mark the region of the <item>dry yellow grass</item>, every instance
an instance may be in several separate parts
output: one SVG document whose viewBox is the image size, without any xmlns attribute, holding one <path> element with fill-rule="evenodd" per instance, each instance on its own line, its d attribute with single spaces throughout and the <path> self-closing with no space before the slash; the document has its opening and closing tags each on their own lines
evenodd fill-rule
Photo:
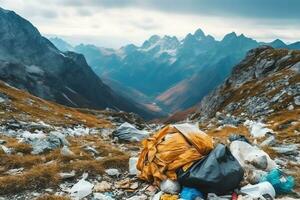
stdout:
<svg viewBox="0 0 300 200">
<path fill-rule="evenodd" d="M 44 188 L 49 187 L 56 187 L 60 180 L 60 179 L 59 175 L 58 177 L 59 167 L 55 164 L 47 165 L 37 165 L 33 167 L 29 170 L 20 175 L 9 175 L 0 177 L 0 193 L 1 195 L 11 193 L 15 193 L 19 192 L 23 190 L 32 189 Z"/>
<path fill-rule="evenodd" d="M 45 195 L 40 197 L 39 197 L 35 200 L 71 200 L 71 198 L 63 196 L 51 195 Z"/>
<path fill-rule="evenodd" d="M 75 169 L 76 177 L 82 176 L 81 175 L 86 172 L 91 176 L 102 175 L 107 168 L 117 168 L 121 170 L 127 170 L 129 157 L 126 153 L 122 152 L 112 145 L 106 143 L 98 136 L 84 136 L 76 138 L 68 138 L 70 144 L 69 149 L 75 154 L 72 156 L 62 156 L 59 148 L 43 154 L 41 155 L 31 155 L 29 152 L 25 151 L 23 155 L 13 154 L 12 155 L 0 154 L 0 194 L 16 193 L 25 190 L 30 190 L 49 187 L 57 187 L 60 181 L 59 172 L 69 172 Z M 85 145 L 93 146 L 99 152 L 99 156 L 104 158 L 100 160 L 96 160 L 92 155 L 84 149 Z M 20 168 L 24 167 L 24 173 L 17 175 L 8 175 L 4 173 L 10 169 Z M 6 140 L 6 146 L 17 147 L 22 146 L 21 143 L 16 146 L 16 140 L 11 138 L 1 138 Z M 46 164 L 50 162 L 52 164 Z"/>
<path fill-rule="evenodd" d="M 49 123 L 53 125 L 63 125 L 61 126 L 72 125 L 83 124 L 89 127 L 97 127 L 101 128 L 106 127 L 110 127 L 112 126 L 110 122 L 106 120 L 97 118 L 95 115 L 90 114 L 81 112 L 76 109 L 60 105 L 53 102 L 47 101 L 37 97 L 35 97 L 26 92 L 9 87 L 0 81 L 0 92 L 6 95 L 10 98 L 12 106 L 10 107 L 11 112 L 5 112 L 5 114 L 0 115 L 1 118 L 6 119 L 18 119 L 24 117 L 24 115 L 29 118 L 30 121 L 35 121 L 42 120 Z M 4 105 L 0 107 L 0 111 L 8 108 Z"/>
<path fill-rule="evenodd" d="M 241 125 L 241 126 L 236 127 L 226 126 L 221 129 L 214 128 L 207 131 L 205 132 L 209 135 L 213 137 L 215 142 L 218 143 L 218 142 L 225 143 L 227 143 L 226 142 L 228 138 L 231 134 L 238 134 L 246 136 L 249 140 L 251 140 L 249 132 L 247 128 L 247 127 Z"/>
</svg>

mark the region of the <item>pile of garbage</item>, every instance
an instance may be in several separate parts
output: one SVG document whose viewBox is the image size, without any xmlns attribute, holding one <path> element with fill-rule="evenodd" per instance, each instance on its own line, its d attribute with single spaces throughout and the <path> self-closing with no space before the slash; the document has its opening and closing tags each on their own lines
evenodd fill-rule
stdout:
<svg viewBox="0 0 300 200">
<path fill-rule="evenodd" d="M 153 198 L 155 200 L 174 200 L 178 199 L 187 200 L 199 200 L 203 199 L 214 200 L 254 200 L 258 199 L 263 200 L 272 200 L 278 195 L 291 193 L 295 185 L 294 178 L 284 173 L 270 157 L 267 153 L 252 144 L 244 137 L 230 137 L 230 143 L 228 146 L 223 144 L 214 144 L 213 139 L 205 133 L 199 130 L 198 126 L 189 124 L 181 124 L 177 125 L 169 125 L 157 132 L 152 136 L 142 142 L 143 149 L 139 156 L 138 160 L 131 160 L 131 169 L 133 165 L 132 163 L 137 162 L 138 177 L 159 187 L 161 191 L 156 194 Z"/>
</svg>

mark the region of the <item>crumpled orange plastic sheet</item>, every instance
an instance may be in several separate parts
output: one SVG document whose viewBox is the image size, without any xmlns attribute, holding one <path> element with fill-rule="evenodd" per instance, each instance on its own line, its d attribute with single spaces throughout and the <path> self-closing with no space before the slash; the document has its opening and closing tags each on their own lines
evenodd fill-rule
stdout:
<svg viewBox="0 0 300 200">
<path fill-rule="evenodd" d="M 213 148 L 213 142 L 212 138 L 203 132 L 196 126 L 189 124 L 181 124 L 179 125 L 168 125 L 156 133 L 151 137 L 142 142 L 143 148 L 138 160 L 137 169 L 140 170 L 139 178 L 151 182 L 157 185 L 163 180 L 168 179 L 175 180 L 177 179 L 176 170 L 180 168 L 187 170 L 193 163 L 209 153 Z"/>
</svg>

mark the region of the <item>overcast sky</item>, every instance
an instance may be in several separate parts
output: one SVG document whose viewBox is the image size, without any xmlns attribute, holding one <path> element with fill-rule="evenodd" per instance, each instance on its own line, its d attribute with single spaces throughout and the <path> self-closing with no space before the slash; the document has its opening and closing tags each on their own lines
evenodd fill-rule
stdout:
<svg viewBox="0 0 300 200">
<path fill-rule="evenodd" d="M 193 32 L 199 28 L 218 39 L 222 39 L 225 34 L 234 31 L 239 34 L 243 33 L 260 41 L 270 41 L 274 39 L 279 38 L 287 42 L 292 42 L 300 40 L 300 0 L 0 0 L 0 6 L 6 9 L 13 10 L 33 23 L 40 31 L 43 35 L 56 35 L 74 44 L 81 43 L 93 43 L 100 46 L 111 47 L 118 47 L 130 43 L 139 44 L 149 37 L 154 34 L 163 35 L 174 35 L 180 38 L 184 37 L 188 33 Z"/>
</svg>

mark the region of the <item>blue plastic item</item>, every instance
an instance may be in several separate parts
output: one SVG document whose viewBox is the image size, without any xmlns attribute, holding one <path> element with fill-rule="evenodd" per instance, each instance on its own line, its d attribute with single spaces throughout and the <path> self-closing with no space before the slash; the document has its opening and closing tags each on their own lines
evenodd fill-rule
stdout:
<svg viewBox="0 0 300 200">
<path fill-rule="evenodd" d="M 293 189 L 295 185 L 295 181 L 293 177 L 291 176 L 287 176 L 285 173 L 278 169 L 273 169 L 275 170 L 270 171 L 266 176 L 262 177 L 261 182 L 266 181 L 270 182 L 274 188 L 276 192 L 276 194 L 283 194 L 290 193 Z"/>
<path fill-rule="evenodd" d="M 183 187 L 180 195 L 180 198 L 184 200 L 193 200 L 197 198 L 198 197 L 202 198 L 203 199 L 204 199 L 204 195 L 198 190 L 194 188 L 187 187 Z"/>
</svg>

